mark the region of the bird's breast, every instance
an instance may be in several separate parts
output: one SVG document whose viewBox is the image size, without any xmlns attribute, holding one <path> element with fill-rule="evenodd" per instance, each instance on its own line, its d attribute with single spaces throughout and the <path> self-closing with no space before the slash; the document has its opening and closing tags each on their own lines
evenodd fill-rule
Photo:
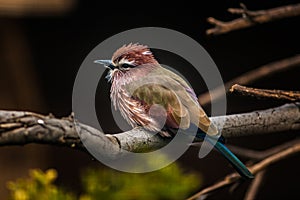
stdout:
<svg viewBox="0 0 300 200">
<path fill-rule="evenodd" d="M 138 125 L 143 126 L 147 126 L 151 123 L 151 119 L 147 113 L 147 105 L 143 104 L 144 103 L 140 101 L 134 98 L 133 99 L 132 93 L 128 91 L 126 85 L 121 85 L 114 83 L 116 84 L 112 84 L 110 97 L 115 109 L 120 111 L 121 114 L 124 119 L 133 127 L 137 126 Z"/>
</svg>

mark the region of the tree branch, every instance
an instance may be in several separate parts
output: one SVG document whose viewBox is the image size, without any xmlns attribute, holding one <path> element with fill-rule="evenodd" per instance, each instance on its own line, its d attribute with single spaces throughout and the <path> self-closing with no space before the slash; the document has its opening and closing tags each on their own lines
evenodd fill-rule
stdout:
<svg viewBox="0 0 300 200">
<path fill-rule="evenodd" d="M 24 145 L 29 143 L 52 144 L 71 147 L 73 148 L 84 149 L 84 148 L 77 133 L 76 132 L 74 122 L 72 117 L 65 118 L 61 119 L 54 118 L 52 115 L 46 116 L 30 112 L 16 111 L 5 111 L 3 109 L 0 113 L 0 146 L 11 145 Z"/>
<path fill-rule="evenodd" d="M 285 149 L 292 147 L 293 145 L 300 144 L 300 139 L 294 139 L 294 140 L 286 142 L 277 146 L 264 150 L 254 150 L 236 146 L 234 145 L 227 144 L 226 146 L 235 154 L 245 158 L 251 159 L 253 161 L 263 160 L 265 158 L 275 154 Z"/>
<path fill-rule="evenodd" d="M 258 68 L 245 73 L 231 80 L 224 84 L 226 92 L 232 85 L 237 84 L 246 85 L 258 80 L 279 72 L 281 72 L 288 69 L 292 69 L 294 67 L 300 66 L 300 55 L 296 55 L 296 56 L 277 61 L 264 65 Z M 209 103 L 211 99 L 212 96 L 214 98 L 211 100 L 216 100 L 223 96 L 224 95 L 223 88 L 221 87 L 217 87 L 209 92 L 203 93 L 205 94 L 200 95 L 198 99 L 201 105 L 205 105 Z"/>
<path fill-rule="evenodd" d="M 280 100 L 293 101 L 300 101 L 300 92 L 298 91 L 291 91 L 279 90 L 275 90 L 261 89 L 248 87 L 235 84 L 229 90 L 229 92 L 246 96 L 249 96 L 259 98 L 264 98 Z"/>
<path fill-rule="evenodd" d="M 246 193 L 244 200 L 251 200 L 256 199 L 256 197 L 260 187 L 261 187 L 264 181 L 263 180 L 265 176 L 266 172 L 266 170 L 261 170 L 263 171 L 259 171 L 256 175 L 254 180 L 253 180 Z"/>
<path fill-rule="evenodd" d="M 112 135 L 106 135 L 98 130 L 87 125 L 76 122 L 71 117 L 60 119 L 55 118 L 52 116 L 46 116 L 29 112 L 13 111 L 0 111 L 0 146 L 15 145 L 23 145 L 31 143 L 50 144 L 70 147 L 86 151 L 85 150 L 80 140 L 87 140 L 95 142 L 99 147 L 99 151 L 103 152 L 103 156 L 114 157 L 122 155 L 124 150 L 135 152 L 154 150 L 166 145 L 171 139 L 169 138 L 163 138 L 141 128 L 136 128 L 129 131 Z M 291 104 L 286 104 L 282 106 L 270 109 L 241 114 L 230 115 L 226 116 L 212 117 L 211 119 L 219 128 L 223 122 L 225 122 L 223 127 L 222 134 L 225 138 L 247 136 L 245 135 L 263 134 L 281 131 L 296 130 L 300 130 L 300 103 L 293 103 Z M 108 151 L 111 155 L 106 155 Z M 78 133 L 82 139 L 79 138 Z"/>
<path fill-rule="evenodd" d="M 299 153 L 300 153 L 300 143 L 296 143 L 298 144 L 295 144 L 291 147 L 283 150 L 275 154 L 270 156 L 259 162 L 247 168 L 254 174 L 256 174 L 264 170 L 271 165 L 282 160 L 287 158 L 292 155 Z M 189 200 L 193 200 L 198 198 L 206 194 L 217 190 L 230 185 L 236 182 L 242 178 L 237 174 L 239 173 L 233 173 L 228 175 L 224 178 L 224 179 L 206 188 L 205 188 L 188 199 Z"/>
<path fill-rule="evenodd" d="M 209 23 L 216 27 L 207 30 L 206 33 L 208 35 L 218 35 L 227 33 L 236 30 L 247 28 L 255 25 L 269 22 L 284 18 L 293 17 L 300 15 L 300 4 L 290 5 L 264 10 L 253 11 L 249 11 L 244 4 L 240 4 L 242 8 L 229 8 L 228 11 L 233 14 L 237 14 L 242 15 L 242 17 L 228 22 L 224 22 L 211 17 L 207 19 Z"/>
</svg>

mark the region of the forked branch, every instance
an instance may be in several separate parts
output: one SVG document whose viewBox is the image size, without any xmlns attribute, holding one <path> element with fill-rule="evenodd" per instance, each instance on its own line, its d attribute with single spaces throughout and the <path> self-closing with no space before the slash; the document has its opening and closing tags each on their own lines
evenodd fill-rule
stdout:
<svg viewBox="0 0 300 200">
<path fill-rule="evenodd" d="M 294 155 L 300 153 L 300 143 L 297 143 L 286 149 L 284 149 L 275 154 L 270 156 L 255 164 L 247 168 L 254 174 L 256 174 L 264 170 L 271 165 L 282 160 L 287 158 L 292 155 Z M 218 182 L 208 187 L 203 189 L 199 192 L 192 196 L 192 197 L 188 198 L 188 200 L 192 200 L 197 199 L 203 195 L 204 195 L 217 190 L 225 187 L 231 185 L 241 179 L 241 178 L 237 173 L 228 174 L 225 178 Z"/>
<path fill-rule="evenodd" d="M 218 35 L 227 33 L 236 30 L 247 28 L 258 24 L 262 24 L 280 19 L 291 17 L 298 16 L 300 15 L 300 4 L 290 5 L 264 10 L 252 11 L 248 10 L 244 4 L 240 4 L 242 8 L 229 8 L 228 11 L 229 13 L 241 15 L 241 17 L 237 19 L 227 22 L 221 21 L 211 17 L 207 19 L 210 24 L 214 25 L 214 27 L 206 31 L 206 35 Z"/>
<path fill-rule="evenodd" d="M 297 55 L 292 57 L 277 61 L 264 65 L 258 68 L 254 69 L 239 76 L 229 81 L 222 86 L 217 87 L 209 92 L 200 95 L 198 99 L 201 105 L 205 105 L 209 103 L 211 101 L 211 97 L 213 97 L 213 101 L 218 99 L 225 95 L 223 91 L 224 91 L 223 87 L 225 87 L 226 93 L 232 85 L 237 84 L 246 85 L 254 82 L 261 79 L 272 75 L 273 74 L 281 72 L 285 70 L 291 69 L 295 67 L 299 67 L 300 65 L 300 55 Z"/>
</svg>

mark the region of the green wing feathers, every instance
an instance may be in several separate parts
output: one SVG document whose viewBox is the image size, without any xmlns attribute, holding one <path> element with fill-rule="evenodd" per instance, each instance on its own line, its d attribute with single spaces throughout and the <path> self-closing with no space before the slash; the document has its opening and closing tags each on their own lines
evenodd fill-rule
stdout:
<svg viewBox="0 0 300 200">
<path fill-rule="evenodd" d="M 184 129 L 189 128 L 191 122 L 196 125 L 202 130 L 209 135 L 214 135 L 218 134 L 217 128 L 213 125 L 203 109 L 202 109 L 197 100 L 197 98 L 190 86 L 179 76 L 171 71 L 163 68 L 161 68 L 155 72 L 155 69 L 152 73 L 145 76 L 141 83 L 132 83 L 136 85 L 134 91 L 132 91 L 133 97 L 139 100 L 143 103 L 150 107 L 153 105 L 158 104 L 162 106 L 167 112 L 168 117 L 171 118 L 178 126 L 180 123 L 180 128 Z M 137 85 L 142 85 L 138 87 L 136 87 Z M 171 126 L 169 127 L 176 128 Z M 169 124 L 165 124 L 168 126 Z"/>
<path fill-rule="evenodd" d="M 164 108 L 166 110 L 168 117 L 171 117 L 175 122 L 178 126 L 180 124 L 181 128 L 185 129 L 189 127 L 190 123 L 190 118 L 189 113 L 186 107 L 182 105 L 182 104 L 174 92 L 168 89 L 163 86 L 156 84 L 147 84 L 138 88 L 134 91 L 133 96 L 141 101 L 142 101 L 142 103 L 147 105 L 147 107 L 150 107 L 156 104 L 158 104 Z"/>
</svg>

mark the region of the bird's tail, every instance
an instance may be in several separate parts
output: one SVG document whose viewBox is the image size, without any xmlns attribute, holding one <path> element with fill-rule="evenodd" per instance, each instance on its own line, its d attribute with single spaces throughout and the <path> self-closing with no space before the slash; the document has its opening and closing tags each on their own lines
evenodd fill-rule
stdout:
<svg viewBox="0 0 300 200">
<path fill-rule="evenodd" d="M 213 137 L 208 135 L 200 129 L 194 125 L 193 124 L 189 127 L 190 128 L 183 131 L 189 133 L 193 133 L 196 129 L 197 131 L 196 137 L 200 139 L 204 139 L 204 142 L 208 142 L 209 144 L 214 146 L 230 163 L 242 177 L 249 179 L 255 178 L 254 177 L 254 176 L 248 169 L 232 152 L 224 145 L 225 141 L 225 139 L 222 135 L 218 138 Z M 172 129 L 168 128 L 169 131 L 174 132 L 175 135 L 177 131 L 177 129 Z"/>
<path fill-rule="evenodd" d="M 206 140 L 218 150 L 230 163 L 242 177 L 249 179 L 255 178 L 254 177 L 254 176 L 242 162 L 226 147 L 223 143 L 218 140 L 217 143 L 212 137 L 208 136 L 204 139 Z"/>
</svg>

